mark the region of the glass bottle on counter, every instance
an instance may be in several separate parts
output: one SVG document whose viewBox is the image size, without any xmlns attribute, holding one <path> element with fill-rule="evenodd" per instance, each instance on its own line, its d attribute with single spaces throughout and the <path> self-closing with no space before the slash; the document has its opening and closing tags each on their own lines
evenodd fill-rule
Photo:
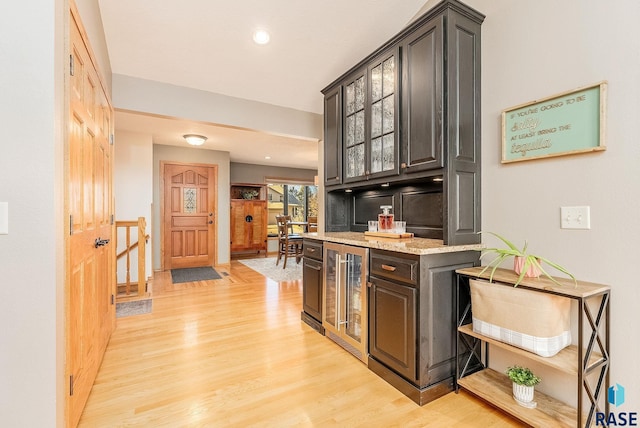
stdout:
<svg viewBox="0 0 640 428">
<path fill-rule="evenodd" d="M 393 206 L 388 205 L 384 205 L 380 207 L 383 211 L 383 213 L 378 215 L 378 231 L 385 232 L 391 232 L 394 227 L 394 214 L 390 212 Z"/>
</svg>

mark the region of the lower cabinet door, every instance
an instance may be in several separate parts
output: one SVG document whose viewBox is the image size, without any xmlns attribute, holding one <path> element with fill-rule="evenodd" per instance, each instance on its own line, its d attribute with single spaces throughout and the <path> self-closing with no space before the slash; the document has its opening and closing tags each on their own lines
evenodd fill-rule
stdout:
<svg viewBox="0 0 640 428">
<path fill-rule="evenodd" d="M 305 257 L 303 261 L 303 311 L 317 320 L 321 322 L 322 318 L 321 312 L 322 310 L 322 262 L 317 260 L 310 259 Z"/>
<path fill-rule="evenodd" d="M 416 339 L 417 289 L 372 277 L 370 281 L 371 285 L 369 299 L 370 322 L 369 327 L 369 350 L 371 356 L 411 382 L 417 382 L 416 363 Z"/>
</svg>

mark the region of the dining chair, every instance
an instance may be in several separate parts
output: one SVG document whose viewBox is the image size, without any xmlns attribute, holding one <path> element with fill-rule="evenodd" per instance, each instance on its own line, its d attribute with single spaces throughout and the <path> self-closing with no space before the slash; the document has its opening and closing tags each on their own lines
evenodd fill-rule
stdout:
<svg viewBox="0 0 640 428">
<path fill-rule="evenodd" d="M 278 232 L 278 256 L 276 262 L 276 267 L 283 256 L 284 256 L 283 270 L 286 267 L 287 260 L 289 256 L 295 256 L 296 260 L 296 263 L 299 263 L 302 257 L 302 236 L 298 234 L 290 233 L 290 228 L 291 216 L 287 215 L 276 216 Z"/>
<path fill-rule="evenodd" d="M 308 222 L 308 229 L 307 227 L 308 232 L 317 232 L 317 216 L 309 216 L 307 220 Z"/>
</svg>

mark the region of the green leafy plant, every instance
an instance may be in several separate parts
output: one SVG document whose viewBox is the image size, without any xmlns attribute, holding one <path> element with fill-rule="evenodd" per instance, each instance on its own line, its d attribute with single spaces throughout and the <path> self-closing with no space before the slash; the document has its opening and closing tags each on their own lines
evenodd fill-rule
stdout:
<svg viewBox="0 0 640 428">
<path fill-rule="evenodd" d="M 574 275 L 570 273 L 567 269 L 558 264 L 551 261 L 544 257 L 527 253 L 528 244 L 526 240 L 522 249 L 517 248 L 512 242 L 501 236 L 492 232 L 486 232 L 500 239 L 509 248 L 488 248 L 484 249 L 481 258 L 490 253 L 496 253 L 497 257 L 487 264 L 480 274 L 484 273 L 488 268 L 492 267 L 489 281 L 492 281 L 494 273 L 503 260 L 509 257 L 524 257 L 524 262 L 523 267 L 517 281 L 514 285 L 516 288 L 521 282 L 530 266 L 534 266 L 554 283 L 560 286 L 563 285 L 554 278 L 541 266 L 541 261 L 549 265 L 572 278 L 577 287 L 577 281 Z"/>
<path fill-rule="evenodd" d="M 521 385 L 530 386 L 534 386 L 541 382 L 542 379 L 537 376 L 528 368 L 523 367 L 519 366 L 512 366 L 507 369 L 506 373 L 511 380 L 515 383 Z"/>
</svg>

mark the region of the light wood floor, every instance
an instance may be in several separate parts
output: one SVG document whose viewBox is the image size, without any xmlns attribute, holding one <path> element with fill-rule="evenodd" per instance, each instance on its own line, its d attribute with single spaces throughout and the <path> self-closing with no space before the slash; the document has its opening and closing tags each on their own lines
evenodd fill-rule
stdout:
<svg viewBox="0 0 640 428">
<path fill-rule="evenodd" d="M 230 267 L 217 270 L 230 274 L 219 280 L 172 285 L 169 273 L 157 273 L 153 285 L 153 313 L 119 319 L 80 423 L 81 427 L 429 427 L 518 427 L 519 423 L 465 392 L 452 393 L 422 407 L 418 406 L 372 372 L 360 361 L 300 321 L 301 303 L 301 282 L 276 283 L 233 260 Z"/>
</svg>

